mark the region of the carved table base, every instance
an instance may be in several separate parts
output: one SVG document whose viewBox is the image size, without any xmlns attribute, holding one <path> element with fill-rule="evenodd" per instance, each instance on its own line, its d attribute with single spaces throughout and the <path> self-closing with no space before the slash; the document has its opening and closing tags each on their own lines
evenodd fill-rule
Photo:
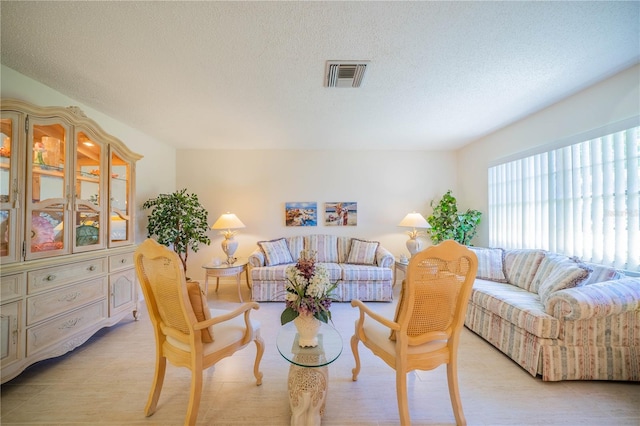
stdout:
<svg viewBox="0 0 640 426">
<path fill-rule="evenodd" d="M 328 368 L 326 365 L 321 367 L 303 367 L 292 364 L 290 368 L 288 382 L 288 388 L 291 412 L 291 426 L 299 426 L 320 425 L 321 419 L 324 414 L 325 405 L 328 388 Z M 324 358 L 324 355 L 299 355 L 295 358 L 300 361 L 302 357 L 313 357 L 315 361 L 320 357 Z"/>
</svg>

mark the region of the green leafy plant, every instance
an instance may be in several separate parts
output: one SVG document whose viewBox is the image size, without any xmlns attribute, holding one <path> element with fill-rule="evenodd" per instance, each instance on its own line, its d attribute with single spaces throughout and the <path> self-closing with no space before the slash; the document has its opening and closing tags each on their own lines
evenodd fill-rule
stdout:
<svg viewBox="0 0 640 426">
<path fill-rule="evenodd" d="M 430 204 L 433 209 L 433 213 L 426 219 L 431 227 L 428 231 L 431 237 L 432 243 L 437 244 L 448 239 L 452 239 L 461 244 L 469 245 L 471 241 L 477 232 L 477 227 L 480 222 L 482 213 L 480 211 L 468 209 L 465 213 L 459 213 L 458 211 L 456 198 L 451 194 L 452 190 L 448 190 L 437 203 L 433 199 Z"/>
<path fill-rule="evenodd" d="M 206 234 L 209 229 L 208 220 L 208 212 L 200 203 L 196 194 L 187 194 L 185 188 L 170 194 L 160 194 L 155 198 L 147 200 L 143 205 L 143 209 L 152 209 L 148 219 L 147 231 L 148 237 L 157 236 L 158 243 L 171 247 L 181 259 L 185 273 L 187 269 L 188 250 L 198 251 L 200 244 L 210 244 L 210 239 Z"/>
</svg>

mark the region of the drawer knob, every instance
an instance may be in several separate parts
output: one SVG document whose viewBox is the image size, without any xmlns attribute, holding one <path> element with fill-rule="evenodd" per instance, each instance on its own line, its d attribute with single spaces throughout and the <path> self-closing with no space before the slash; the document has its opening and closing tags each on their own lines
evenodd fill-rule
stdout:
<svg viewBox="0 0 640 426">
<path fill-rule="evenodd" d="M 52 274 L 50 275 L 49 275 L 44 279 L 47 281 L 51 281 L 55 280 L 56 276 Z"/>
<path fill-rule="evenodd" d="M 123 264 L 124 264 L 128 261 L 126 260 L 128 259 L 124 258 L 119 261 Z"/>
<path fill-rule="evenodd" d="M 94 265 L 90 265 L 92 266 L 89 266 L 88 270 L 90 271 L 94 271 L 96 270 L 96 266 Z"/>
</svg>

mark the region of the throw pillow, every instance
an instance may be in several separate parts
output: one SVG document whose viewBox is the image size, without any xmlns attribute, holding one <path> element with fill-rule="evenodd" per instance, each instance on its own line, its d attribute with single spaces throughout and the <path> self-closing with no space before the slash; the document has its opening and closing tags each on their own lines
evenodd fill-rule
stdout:
<svg viewBox="0 0 640 426">
<path fill-rule="evenodd" d="M 596 283 L 607 281 L 616 280 L 624 277 L 624 274 L 614 268 L 596 264 L 586 264 L 592 271 L 588 278 L 579 284 L 580 286 L 589 285 Z"/>
<path fill-rule="evenodd" d="M 406 279 L 403 279 L 399 296 L 394 317 L 394 322 L 398 322 L 400 313 L 404 310 L 404 295 L 405 291 Z M 396 330 L 391 330 L 390 334 L 389 339 L 396 342 Z"/>
<path fill-rule="evenodd" d="M 574 287 L 586 278 L 590 272 L 590 270 L 578 264 L 572 265 L 564 265 L 563 267 L 554 269 L 539 286 L 538 293 L 542 302 L 546 303 L 547 299 L 555 292 L 561 290 Z"/>
<path fill-rule="evenodd" d="M 354 238 L 352 241 L 347 263 L 352 264 L 375 265 L 375 257 L 376 251 L 379 245 L 379 242 L 359 240 Z"/>
<path fill-rule="evenodd" d="M 207 302 L 206 296 L 197 282 L 189 281 L 191 282 L 187 282 L 187 289 L 190 302 L 195 315 L 198 322 L 201 322 L 211 318 L 211 314 Z M 213 325 L 202 330 L 201 337 L 203 343 L 213 343 Z"/>
<path fill-rule="evenodd" d="M 543 259 L 538 268 L 535 275 L 528 288 L 525 288 L 527 291 L 538 294 L 540 287 L 557 268 L 561 268 L 572 267 L 579 263 L 576 260 L 564 255 L 548 252 Z"/>
<path fill-rule="evenodd" d="M 504 250 L 500 248 L 487 248 L 467 247 L 476 254 L 478 261 L 477 278 L 487 280 L 504 283 L 508 283 L 504 269 Z"/>
<path fill-rule="evenodd" d="M 281 237 L 280 239 L 268 241 L 261 241 L 257 243 L 265 254 L 266 266 L 273 266 L 281 264 L 293 263 L 293 260 L 285 239 Z"/>
</svg>

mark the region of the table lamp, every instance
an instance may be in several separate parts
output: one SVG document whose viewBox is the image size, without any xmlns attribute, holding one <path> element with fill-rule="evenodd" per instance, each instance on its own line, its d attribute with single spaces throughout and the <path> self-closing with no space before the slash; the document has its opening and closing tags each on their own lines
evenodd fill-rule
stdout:
<svg viewBox="0 0 640 426">
<path fill-rule="evenodd" d="M 220 232 L 225 238 L 222 242 L 222 250 L 227 256 L 227 264 L 231 265 L 235 262 L 236 258 L 233 256 L 238 246 L 238 242 L 234 238 L 237 231 L 232 231 L 235 229 L 244 228 L 245 226 L 235 214 L 234 214 L 228 212 L 221 215 L 211 227 L 212 229 L 221 230 L 225 230 Z"/>
<path fill-rule="evenodd" d="M 413 228 L 412 230 L 407 232 L 410 238 L 406 243 L 407 248 L 411 255 L 412 256 L 419 252 L 423 249 L 421 241 L 417 238 L 424 233 L 416 228 L 431 228 L 431 227 L 426 220 L 420 213 L 413 212 L 406 215 L 404 219 L 397 226 Z"/>
</svg>

